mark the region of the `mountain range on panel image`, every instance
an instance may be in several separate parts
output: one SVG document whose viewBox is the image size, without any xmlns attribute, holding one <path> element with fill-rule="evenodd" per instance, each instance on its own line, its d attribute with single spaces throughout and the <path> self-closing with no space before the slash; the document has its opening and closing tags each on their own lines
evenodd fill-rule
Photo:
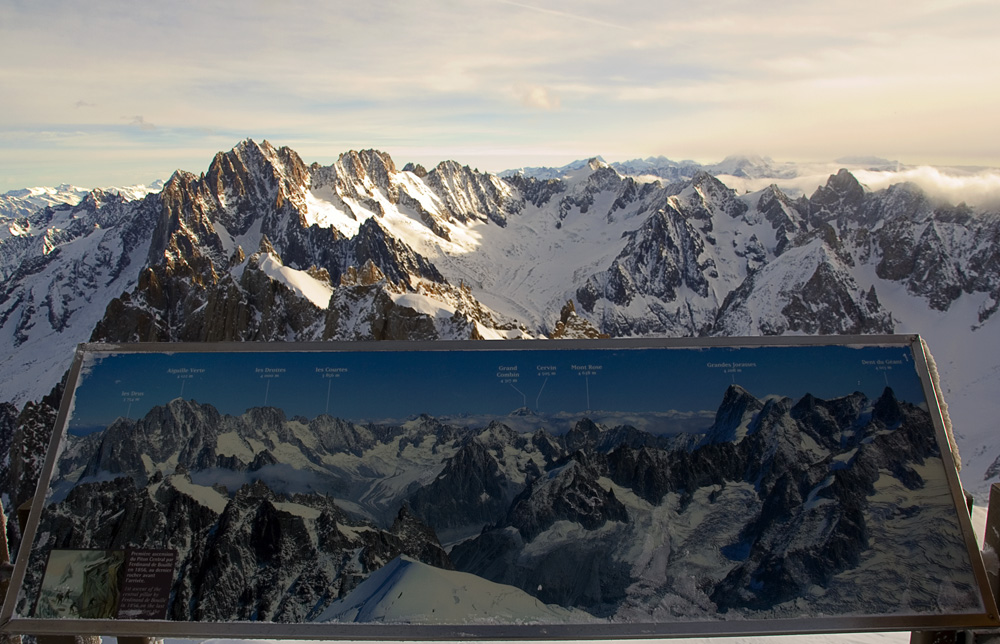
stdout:
<svg viewBox="0 0 1000 644">
<path fill-rule="evenodd" d="M 595 424 L 584 412 L 566 433 L 550 433 L 543 414 L 535 417 L 535 432 L 513 431 L 517 415 L 463 427 L 421 413 L 402 423 L 357 423 L 326 414 L 289 417 L 278 407 L 255 407 L 233 416 L 192 399 L 176 398 L 134 419 L 120 417 L 102 431 L 68 436 L 50 490 L 21 599 L 36 597 L 48 550 L 162 548 L 178 553 L 166 619 L 182 621 L 372 622 L 387 623 L 643 623 L 857 614 L 933 614 L 973 610 L 980 602 L 966 556 L 930 415 L 923 407 L 901 400 L 887 386 L 875 400 L 859 392 L 834 398 L 755 396 L 736 383 L 723 391 L 714 419 L 699 434 L 652 434 L 627 425 Z"/>
<path fill-rule="evenodd" d="M 72 187 L 0 195 L 0 492 L 7 511 L 32 499 L 75 347 L 82 342 L 407 340 L 667 337 L 919 333 L 933 352 L 961 451 L 962 483 L 981 503 L 1000 474 L 1000 445 L 991 422 L 1000 412 L 993 385 L 1000 362 L 1000 216 L 994 206 L 950 202 L 909 182 L 871 191 L 847 169 L 836 170 L 803 192 L 777 186 L 797 172 L 793 166 L 736 158 L 709 167 L 660 159 L 609 164 L 596 157 L 559 168 L 530 168 L 493 175 L 450 160 L 428 169 L 374 150 L 348 151 L 331 164 L 308 163 L 288 148 L 248 139 L 206 161 L 204 171 L 181 170 L 152 188 L 83 191 Z M 295 495 L 325 495 L 327 487 L 297 488 L 296 479 L 263 456 L 210 465 L 228 473 L 226 504 L 234 504 L 250 470 L 270 474 L 259 481 L 287 505 Z M 556 606 L 565 604 L 559 585 L 534 578 L 491 580 L 490 561 L 469 551 L 461 568 L 493 583 L 511 584 Z M 634 600 L 640 612 L 650 608 L 622 589 L 625 576 L 569 605 L 601 619 Z M 498 557 L 529 558 L 541 545 L 511 524 L 476 538 L 493 539 Z M 400 526 L 416 521 L 446 541 L 474 525 L 443 526 L 419 494 L 407 500 Z M 565 476 L 606 478 L 607 462 L 583 450 L 579 461 L 561 452 Z M 340 508 L 350 516 L 368 516 L 387 543 L 402 504 L 377 508 Z M 750 579 L 766 569 L 737 533 L 724 550 Z M 682 613 L 719 597 L 716 587 L 687 589 L 670 611 Z M 620 506 L 634 519 L 642 495 L 622 499 L 617 492 L 605 527 L 619 525 Z M 223 514 L 222 495 L 211 512 L 191 506 L 192 534 Z M 783 599 L 753 596 L 730 610 L 783 610 Z M 413 576 L 427 558 L 388 547 L 400 560 L 400 575 Z M 183 472 L 163 472 L 163 497 L 186 485 Z M 716 498 L 735 506 L 746 477 L 717 491 Z M 775 181 L 767 187 L 728 187 L 733 178 Z M 560 424 L 560 437 L 587 417 L 583 413 Z M 301 609 L 277 604 L 267 610 L 276 618 Z M 322 583 L 305 580 L 296 589 L 305 597 Z M 12 519 L 7 527 L 16 548 L 20 529 Z M 864 159 L 868 170 L 887 170 L 880 160 Z M 471 467 L 480 456 L 470 451 L 463 455 Z M 507 487 L 510 502 L 525 490 Z M 198 396 L 189 391 L 177 395 L 189 403 Z M 344 539 L 370 534 L 359 528 Z M 336 478 L 313 483 L 347 484 Z"/>
</svg>

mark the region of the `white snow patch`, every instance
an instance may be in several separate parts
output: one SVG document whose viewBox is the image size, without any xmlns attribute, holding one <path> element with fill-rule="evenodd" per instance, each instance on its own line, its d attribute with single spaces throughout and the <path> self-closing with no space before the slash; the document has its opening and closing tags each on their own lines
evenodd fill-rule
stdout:
<svg viewBox="0 0 1000 644">
<path fill-rule="evenodd" d="M 309 520 L 316 520 L 322 514 L 320 510 L 292 502 L 272 502 L 272 505 L 279 511 L 294 515 Z"/>
<path fill-rule="evenodd" d="M 227 432 L 218 435 L 217 439 L 216 450 L 217 454 L 224 456 L 235 456 L 245 463 L 249 463 L 254 459 L 255 453 L 252 447 L 242 438 L 238 432 Z"/>
<path fill-rule="evenodd" d="M 320 309 L 326 309 L 329 305 L 333 290 L 331 285 L 313 277 L 306 272 L 282 265 L 279 259 L 268 253 L 260 260 L 260 267 L 269 277 L 286 285 L 294 291 L 311 302 Z"/>
<path fill-rule="evenodd" d="M 316 621 L 413 624 L 512 624 L 601 622 L 583 611 L 545 604 L 516 587 L 493 583 L 472 574 L 440 569 L 401 556 L 379 569 L 343 599 L 332 604 Z"/>
<path fill-rule="evenodd" d="M 352 216 L 336 206 L 334 202 L 340 200 L 331 186 L 310 189 L 306 194 L 306 201 L 307 211 L 305 217 L 306 225 L 316 225 L 322 228 L 332 228 L 347 237 L 354 237 L 358 233 L 361 223 Z"/>
<path fill-rule="evenodd" d="M 186 476 L 180 475 L 175 475 L 167 478 L 172 486 L 180 492 L 193 499 L 201 505 L 207 507 L 217 514 L 222 514 L 228 503 L 228 498 L 224 495 L 211 487 L 199 485 L 192 482 Z"/>
</svg>

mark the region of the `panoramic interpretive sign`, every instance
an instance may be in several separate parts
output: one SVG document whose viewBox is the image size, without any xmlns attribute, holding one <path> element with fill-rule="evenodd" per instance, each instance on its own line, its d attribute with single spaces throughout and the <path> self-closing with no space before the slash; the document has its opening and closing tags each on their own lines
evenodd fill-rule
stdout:
<svg viewBox="0 0 1000 644">
<path fill-rule="evenodd" d="M 80 345 L 2 618 L 6 632 L 128 635 L 308 637 L 366 639 L 603 638 L 969 627 L 996 624 L 996 610 L 966 510 L 923 345 L 916 336 L 777 339 L 323 344 Z"/>
</svg>

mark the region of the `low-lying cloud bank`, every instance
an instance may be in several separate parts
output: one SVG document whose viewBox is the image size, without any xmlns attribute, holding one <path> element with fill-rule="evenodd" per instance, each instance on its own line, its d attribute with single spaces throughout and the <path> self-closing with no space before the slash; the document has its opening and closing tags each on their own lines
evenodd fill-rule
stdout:
<svg viewBox="0 0 1000 644">
<path fill-rule="evenodd" d="M 933 199 L 955 205 L 962 203 L 984 210 L 1000 211 L 1000 168 L 963 168 L 922 166 L 901 168 L 897 170 L 875 170 L 846 166 L 859 181 L 873 192 L 897 184 L 910 182 L 917 185 Z M 803 167 L 798 175 L 792 178 L 749 178 L 721 174 L 718 178 L 725 184 L 740 193 L 757 191 L 773 183 L 792 196 L 810 196 L 843 166 L 832 164 L 827 166 L 813 166 Z"/>
<path fill-rule="evenodd" d="M 852 171 L 859 181 L 872 190 L 879 190 L 894 184 L 909 182 L 916 184 L 932 197 L 956 204 L 963 202 L 970 205 L 993 209 L 1000 207 L 1000 169 L 984 169 L 970 170 L 959 168 L 941 168 L 926 166 L 921 166 L 892 172 L 860 170 Z"/>
</svg>

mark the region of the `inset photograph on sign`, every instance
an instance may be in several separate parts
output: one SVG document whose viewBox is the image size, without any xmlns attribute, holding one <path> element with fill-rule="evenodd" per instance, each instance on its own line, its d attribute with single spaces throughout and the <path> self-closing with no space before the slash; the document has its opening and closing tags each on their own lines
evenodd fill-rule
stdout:
<svg viewBox="0 0 1000 644">
<path fill-rule="evenodd" d="M 940 440 L 912 344 L 733 346 L 566 345 L 535 343 L 516 350 L 465 343 L 447 350 L 317 350 L 159 351 L 84 347 L 61 440 L 13 617 L 151 619 L 188 623 L 358 624 L 452 626 L 633 624 L 669 634 L 673 624 L 793 619 L 959 615 L 986 611 Z"/>
</svg>

